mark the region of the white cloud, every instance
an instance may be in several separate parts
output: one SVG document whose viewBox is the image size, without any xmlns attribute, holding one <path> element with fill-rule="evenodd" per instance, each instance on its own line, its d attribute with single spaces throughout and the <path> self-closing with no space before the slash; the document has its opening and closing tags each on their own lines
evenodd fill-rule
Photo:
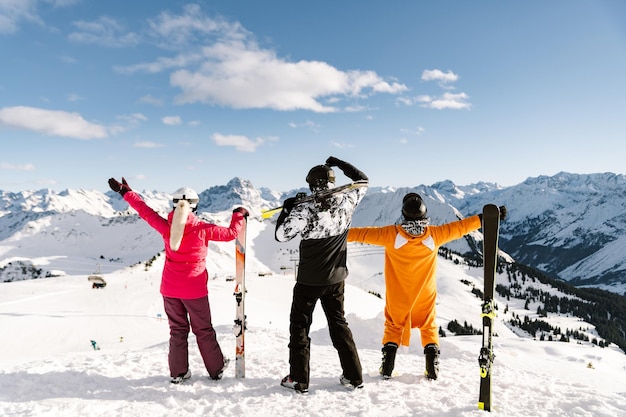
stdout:
<svg viewBox="0 0 626 417">
<path fill-rule="evenodd" d="M 215 133 L 211 137 L 215 144 L 219 146 L 230 146 L 235 147 L 236 150 L 243 152 L 254 152 L 260 146 L 269 141 L 277 141 L 278 139 L 274 137 L 268 138 L 256 138 L 254 141 L 245 136 L 241 135 L 224 135 L 219 133 Z"/>
<path fill-rule="evenodd" d="M 77 43 L 95 44 L 108 47 L 122 47 L 133 46 L 139 43 L 139 35 L 132 32 L 126 32 L 124 26 L 114 19 L 106 16 L 102 16 L 95 21 L 77 21 L 73 23 L 79 31 L 69 33 L 68 39 Z"/>
<path fill-rule="evenodd" d="M 138 72 L 157 73 L 174 68 L 185 68 L 183 67 L 196 64 L 202 60 L 203 56 L 199 53 L 187 53 L 185 54 L 179 54 L 173 57 L 159 57 L 153 62 L 143 63 L 127 66 L 114 66 L 114 70 L 119 73 L 126 74 L 132 74 Z"/>
<path fill-rule="evenodd" d="M 138 148 L 149 148 L 147 149 L 159 148 L 164 147 L 164 145 L 159 143 L 148 141 L 144 141 L 140 142 L 133 143 L 133 147 Z"/>
<path fill-rule="evenodd" d="M 0 163 L 0 170 L 6 170 L 27 171 L 32 171 L 36 168 L 33 164 L 29 164 L 19 165 L 7 163 Z"/>
<path fill-rule="evenodd" d="M 37 0 L 2 0 L 0 3 L 0 33 L 10 34 L 17 31 L 20 23 L 24 21 L 43 25 L 43 22 L 37 13 Z"/>
<path fill-rule="evenodd" d="M 74 64 L 78 63 L 78 60 L 75 58 L 67 55 L 63 55 L 59 57 L 59 59 L 60 61 L 67 64 Z"/>
<path fill-rule="evenodd" d="M 148 119 L 146 116 L 140 113 L 135 113 L 127 115 L 120 115 L 115 118 L 121 123 L 110 126 L 106 129 L 112 134 L 119 134 L 127 131 L 131 129 L 136 128 L 143 122 L 147 121 Z"/>
<path fill-rule="evenodd" d="M 176 98 L 177 104 L 200 102 L 238 108 L 269 108 L 277 110 L 307 110 L 323 113 L 339 111 L 336 107 L 323 104 L 321 100 L 340 96 L 356 96 L 363 95 L 367 92 L 382 93 L 399 93 L 406 90 L 406 86 L 397 83 L 389 84 L 371 71 L 357 71 L 343 72 L 323 62 L 315 61 L 305 61 L 291 62 L 278 58 L 273 51 L 260 49 L 255 44 L 235 41 L 226 43 L 217 43 L 203 49 L 205 60 L 199 70 L 182 69 L 174 72 L 170 78 L 171 85 L 181 89 L 181 93 Z"/>
<path fill-rule="evenodd" d="M 341 149 L 346 149 L 353 148 L 354 146 L 354 145 L 346 143 L 342 143 L 334 141 L 332 141 L 330 142 L 331 146 Z"/>
<path fill-rule="evenodd" d="M 416 136 L 418 136 L 422 134 L 425 130 L 423 127 L 418 127 L 414 129 L 400 129 L 401 133 L 410 134 Z"/>
<path fill-rule="evenodd" d="M 33 23 L 45 27 L 45 23 L 38 13 L 38 8 L 40 4 L 47 3 L 55 7 L 64 7 L 71 6 L 78 3 L 83 0 L 0 0 L 0 34 L 4 33 L 8 34 L 16 32 L 22 22 Z"/>
<path fill-rule="evenodd" d="M 397 94 L 407 90 L 406 85 L 396 82 L 387 82 L 373 71 L 342 71 L 324 62 L 303 60 L 295 62 L 278 57 L 274 51 L 260 47 L 249 32 L 238 23 L 205 16 L 198 5 L 187 5 L 179 16 L 165 11 L 150 23 L 150 34 L 161 47 L 172 50 L 177 49 L 186 51 L 172 56 L 161 57 L 151 61 L 114 69 L 119 73 L 175 71 L 170 75 L 170 85 L 181 90 L 175 103 L 204 103 L 240 109 L 255 108 L 266 108 L 285 111 L 306 110 L 323 113 L 345 110 L 330 104 L 338 97 L 364 97 L 374 94 Z M 362 110 L 362 106 L 351 110 Z M 193 45 L 204 45 L 199 48 Z"/>
<path fill-rule="evenodd" d="M 309 120 L 306 121 L 302 123 L 298 123 L 292 122 L 288 123 L 288 126 L 294 128 L 303 128 L 301 127 L 307 128 L 315 132 L 319 131 L 320 126 L 319 124 Z"/>
<path fill-rule="evenodd" d="M 107 130 L 105 126 L 86 121 L 80 114 L 22 106 L 15 107 L 6 107 L 0 109 L 0 124 L 20 129 L 32 131 L 48 135 L 87 140 L 98 138 L 103 138 L 107 136 Z"/>
<path fill-rule="evenodd" d="M 441 96 L 432 98 L 428 101 L 423 101 L 425 106 L 430 108 L 437 109 L 470 109 L 471 104 L 467 102 L 469 96 L 464 93 L 445 93 Z"/>
<path fill-rule="evenodd" d="M 433 70 L 425 70 L 423 71 L 421 79 L 425 81 L 438 81 L 442 83 L 452 83 L 458 80 L 459 76 L 453 72 L 449 70 L 445 73 L 437 68 Z"/>
<path fill-rule="evenodd" d="M 229 22 L 224 19 L 216 18 L 210 18 L 203 15 L 201 7 L 195 4 L 189 4 L 183 7 L 183 12 L 180 16 L 167 12 L 163 12 L 155 19 L 148 20 L 149 26 L 152 37 L 163 47 L 168 48 L 174 48 L 194 43 L 212 36 L 216 36 L 225 37 L 231 39 L 240 39 L 250 35 L 238 22 Z"/>
<path fill-rule="evenodd" d="M 80 3 L 83 0 L 44 0 L 45 2 L 50 4 L 54 7 L 64 7 L 69 6 Z"/>
<path fill-rule="evenodd" d="M 176 125 L 180 125 L 182 122 L 182 120 L 180 116 L 166 116 L 162 118 L 162 122 L 167 125 L 173 126 Z"/>
<path fill-rule="evenodd" d="M 80 95 L 73 93 L 71 93 L 66 95 L 66 97 L 68 101 L 73 102 L 79 101 L 83 99 Z"/>
<path fill-rule="evenodd" d="M 163 104 L 163 100 L 152 96 L 153 95 L 148 94 L 140 98 L 139 101 L 141 103 L 151 104 L 157 106 L 162 106 Z"/>
<path fill-rule="evenodd" d="M 447 92 L 440 96 L 422 95 L 410 98 L 408 97 L 398 98 L 397 101 L 404 105 L 410 106 L 417 103 L 422 107 L 441 110 L 444 109 L 451 109 L 455 110 L 464 109 L 470 109 L 472 104 L 468 102 L 469 96 L 465 93 L 449 93 Z"/>
</svg>

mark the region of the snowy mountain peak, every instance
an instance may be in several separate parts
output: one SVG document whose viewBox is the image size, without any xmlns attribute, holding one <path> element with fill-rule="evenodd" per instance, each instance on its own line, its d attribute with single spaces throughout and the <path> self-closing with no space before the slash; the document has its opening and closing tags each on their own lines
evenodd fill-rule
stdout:
<svg viewBox="0 0 626 417">
<path fill-rule="evenodd" d="M 412 187 L 371 187 L 352 220 L 355 226 L 392 224 L 399 218 L 402 198 L 407 192 L 416 192 L 425 198 L 432 224 L 441 224 L 482 212 L 483 205 L 490 203 L 508 206 L 508 216 L 501 226 L 500 247 L 520 262 L 540 269 L 550 276 L 572 281 L 577 284 L 594 285 L 622 294 L 626 291 L 626 259 L 622 256 L 626 234 L 626 176 L 612 173 L 576 174 L 561 172 L 555 175 L 530 178 L 517 186 L 501 187 L 496 184 L 483 182 L 461 187 L 446 179 L 431 186 L 419 185 Z M 46 246 L 46 239 L 37 239 L 37 233 L 50 233 L 50 229 L 67 220 L 67 216 L 77 212 L 85 213 L 100 225 L 98 230 L 82 231 L 92 239 L 110 232 L 110 223 L 118 224 L 121 215 L 130 224 L 140 223 L 134 213 L 117 193 L 82 190 L 66 190 L 59 192 L 44 190 L 13 193 L 0 191 L 0 238 L 5 256 L 36 257 L 29 248 L 35 247 L 55 252 L 59 237 Z M 279 206 L 283 200 L 299 191 L 309 192 L 306 188 L 284 192 L 254 187 L 251 181 L 235 177 L 225 185 L 217 185 L 200 192 L 199 212 L 207 214 L 214 221 L 221 222 L 222 215 L 241 205 L 247 208 L 255 218 L 262 209 Z M 154 208 L 163 214 L 172 209 L 171 194 L 157 191 L 140 191 L 141 196 Z M 104 251 L 96 245 L 78 239 L 72 243 L 87 257 L 98 256 Z M 461 240 L 450 244 L 450 249 L 463 253 L 472 251 L 473 243 Z M 151 255 L 159 250 L 159 242 L 156 238 L 154 247 L 148 246 Z M 16 243 L 18 234 L 34 240 Z M 144 230 L 136 238 L 149 234 Z"/>
</svg>

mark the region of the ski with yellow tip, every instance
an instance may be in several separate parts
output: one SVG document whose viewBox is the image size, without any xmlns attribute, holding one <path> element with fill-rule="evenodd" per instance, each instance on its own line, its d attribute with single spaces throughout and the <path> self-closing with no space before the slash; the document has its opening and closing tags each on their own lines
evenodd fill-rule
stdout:
<svg viewBox="0 0 626 417">
<path fill-rule="evenodd" d="M 482 220 L 483 240 L 484 291 L 481 318 L 483 322 L 482 344 L 478 360 L 480 368 L 480 388 L 478 408 L 487 411 L 491 411 L 492 405 L 492 383 L 491 379 L 492 371 L 492 366 L 495 356 L 493 352 L 493 330 L 496 313 L 495 298 L 494 299 L 495 290 L 498 244 L 500 217 L 500 211 L 497 205 L 489 204 L 483 207 Z"/>
</svg>

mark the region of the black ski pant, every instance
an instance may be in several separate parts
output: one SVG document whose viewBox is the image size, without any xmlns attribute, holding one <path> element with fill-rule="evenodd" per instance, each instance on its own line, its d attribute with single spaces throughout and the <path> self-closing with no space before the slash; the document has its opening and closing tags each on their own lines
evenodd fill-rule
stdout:
<svg viewBox="0 0 626 417">
<path fill-rule="evenodd" d="M 331 339 L 334 347 L 337 351 L 344 376 L 355 384 L 362 384 L 362 368 L 355 343 L 344 314 L 344 282 L 336 284 L 324 286 L 313 286 L 296 283 L 293 292 L 293 298 L 290 316 L 290 335 L 289 350 L 290 374 L 291 378 L 308 388 L 310 372 L 309 364 L 310 358 L 310 340 L 309 333 L 314 309 L 319 299 L 327 320 Z"/>
</svg>

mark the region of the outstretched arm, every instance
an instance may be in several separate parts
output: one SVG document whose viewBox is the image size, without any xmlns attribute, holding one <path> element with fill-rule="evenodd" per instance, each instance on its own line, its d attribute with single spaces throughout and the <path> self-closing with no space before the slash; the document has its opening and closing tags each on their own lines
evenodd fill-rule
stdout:
<svg viewBox="0 0 626 417">
<path fill-rule="evenodd" d="M 139 216 L 164 237 L 169 230 L 169 226 L 166 219 L 147 205 L 139 195 L 131 189 L 124 177 L 122 177 L 122 182 L 117 181 L 114 177 L 107 180 L 112 191 L 118 192 L 129 205 L 138 212 Z"/>
</svg>

